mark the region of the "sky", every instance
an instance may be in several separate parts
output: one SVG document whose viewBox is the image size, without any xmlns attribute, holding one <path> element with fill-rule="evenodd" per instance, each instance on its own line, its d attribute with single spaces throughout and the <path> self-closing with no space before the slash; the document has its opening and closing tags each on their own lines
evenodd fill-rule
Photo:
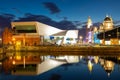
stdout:
<svg viewBox="0 0 120 80">
<path fill-rule="evenodd" d="M 110 15 L 113 19 L 114 20 L 120 20 L 120 0 L 0 0 L 0 14 L 10 14 L 15 15 L 15 19 L 19 19 L 20 17 L 24 17 L 26 13 L 29 13 L 39 15 L 43 15 L 48 17 L 55 21 L 60 21 L 64 19 L 66 19 L 72 21 L 79 21 L 83 22 L 87 21 L 88 16 L 90 16 L 93 22 L 102 22 L 106 15 Z"/>
</svg>

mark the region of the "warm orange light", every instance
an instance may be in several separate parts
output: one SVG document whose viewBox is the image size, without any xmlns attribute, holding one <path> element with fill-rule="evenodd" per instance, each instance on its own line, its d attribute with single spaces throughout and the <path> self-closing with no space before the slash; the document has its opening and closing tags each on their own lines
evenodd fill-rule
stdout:
<svg viewBox="0 0 120 80">
<path fill-rule="evenodd" d="M 81 36 L 78 38 L 83 39 L 83 37 Z"/>
<path fill-rule="evenodd" d="M 12 64 L 15 65 L 16 63 L 17 62 L 13 61 Z"/>
<path fill-rule="evenodd" d="M 16 60 L 21 60 L 21 56 L 16 56 Z"/>
<path fill-rule="evenodd" d="M 15 41 L 15 38 L 13 36 L 12 41 Z"/>
<path fill-rule="evenodd" d="M 89 59 L 88 64 L 88 68 L 90 72 L 92 71 L 93 67 L 93 65 Z"/>
</svg>

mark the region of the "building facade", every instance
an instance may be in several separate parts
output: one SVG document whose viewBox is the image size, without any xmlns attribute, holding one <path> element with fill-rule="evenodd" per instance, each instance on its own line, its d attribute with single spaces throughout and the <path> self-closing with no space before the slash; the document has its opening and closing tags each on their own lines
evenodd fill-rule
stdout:
<svg viewBox="0 0 120 80">
<path fill-rule="evenodd" d="M 92 25 L 92 21 L 89 15 L 87 22 L 86 26 L 87 24 L 86 29 L 86 43 L 92 43 L 92 30 L 91 32 Z"/>
<path fill-rule="evenodd" d="M 9 30 L 4 31 L 3 34 L 4 34 L 3 39 L 3 44 L 13 44 L 17 46 L 31 46 L 36 45 L 51 44 L 56 44 L 59 40 L 60 42 L 59 38 L 60 39 L 62 40 L 60 44 L 65 44 L 69 43 L 71 44 L 75 44 L 77 43 L 76 39 L 78 38 L 78 30 L 63 30 L 47 25 L 39 22 L 33 21 L 29 22 L 11 22 L 11 29 L 12 27 L 11 31 L 12 30 L 11 34 L 9 31 Z M 8 36 L 8 31 L 10 34 L 9 37 L 10 35 L 10 39 L 7 38 L 9 38 Z M 71 40 L 68 40 L 69 39 Z"/>
<path fill-rule="evenodd" d="M 120 26 L 115 26 L 113 25 L 113 21 L 111 17 L 106 16 L 106 18 L 104 20 L 103 24 L 101 24 L 99 30 L 99 34 L 97 36 L 100 40 L 100 44 L 105 45 L 120 45 L 120 35 L 119 37 L 120 30 Z"/>
<path fill-rule="evenodd" d="M 12 34 L 13 36 L 12 31 L 12 30 L 6 27 L 3 32 L 2 35 L 2 41 L 3 45 L 8 45 L 13 43 L 12 38 Z"/>
</svg>

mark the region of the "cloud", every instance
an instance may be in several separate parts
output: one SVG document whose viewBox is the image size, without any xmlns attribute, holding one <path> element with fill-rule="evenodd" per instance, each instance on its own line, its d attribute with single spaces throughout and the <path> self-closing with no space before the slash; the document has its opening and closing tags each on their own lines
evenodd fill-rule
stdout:
<svg viewBox="0 0 120 80">
<path fill-rule="evenodd" d="M 43 2 L 43 5 L 52 13 L 50 14 L 55 14 L 60 12 L 61 11 L 57 6 L 55 3 L 51 2 Z"/>
<path fill-rule="evenodd" d="M 63 20 L 59 22 L 57 22 L 46 16 L 42 15 L 37 15 L 29 13 L 27 13 L 22 17 L 21 17 L 17 20 L 14 21 L 37 21 L 45 24 L 50 25 L 57 28 L 62 29 L 66 29 L 64 30 L 69 29 L 76 29 L 76 26 L 71 22 L 73 21 Z"/>
<path fill-rule="evenodd" d="M 11 14 L 3 13 L 5 14 L 0 14 L 0 35 L 5 27 L 10 27 L 12 25 L 10 23 L 14 20 L 15 16 L 16 15 Z"/>
</svg>

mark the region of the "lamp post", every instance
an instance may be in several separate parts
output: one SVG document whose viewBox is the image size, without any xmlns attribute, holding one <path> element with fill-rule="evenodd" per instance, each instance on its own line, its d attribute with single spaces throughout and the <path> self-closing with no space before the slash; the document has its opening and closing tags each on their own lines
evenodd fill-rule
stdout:
<svg viewBox="0 0 120 80">
<path fill-rule="evenodd" d="M 79 37 L 80 41 L 81 46 L 83 42 L 82 40 L 84 38 L 81 36 Z"/>
<path fill-rule="evenodd" d="M 15 72 L 16 71 L 15 66 L 16 63 L 14 59 L 12 63 L 13 65 L 13 72 Z"/>
</svg>

